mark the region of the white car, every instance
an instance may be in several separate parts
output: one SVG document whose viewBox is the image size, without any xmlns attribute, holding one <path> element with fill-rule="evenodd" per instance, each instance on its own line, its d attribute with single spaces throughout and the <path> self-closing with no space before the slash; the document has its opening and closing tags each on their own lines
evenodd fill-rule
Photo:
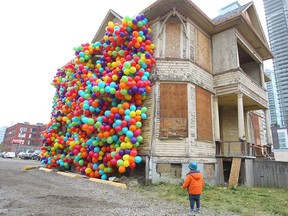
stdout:
<svg viewBox="0 0 288 216">
<path fill-rule="evenodd" d="M 26 153 L 24 152 L 19 152 L 17 155 L 18 158 L 20 158 Z"/>
<path fill-rule="evenodd" d="M 15 158 L 16 156 L 15 152 L 7 152 L 4 156 L 4 158 Z"/>
</svg>

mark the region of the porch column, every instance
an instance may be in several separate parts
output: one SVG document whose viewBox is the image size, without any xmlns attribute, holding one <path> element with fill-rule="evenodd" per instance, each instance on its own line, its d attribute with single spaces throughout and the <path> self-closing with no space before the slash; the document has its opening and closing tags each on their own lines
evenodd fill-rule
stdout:
<svg viewBox="0 0 288 216">
<path fill-rule="evenodd" d="M 260 74 L 261 84 L 264 89 L 267 89 L 265 84 L 264 71 L 263 64 L 261 64 L 260 67 Z"/>
<path fill-rule="evenodd" d="M 269 112 L 268 109 L 265 109 L 265 116 L 266 130 L 267 144 L 272 144 L 272 139 L 270 125 L 269 113 L 267 112 Z"/>
<path fill-rule="evenodd" d="M 246 136 L 246 141 L 251 142 L 251 135 L 250 120 L 250 111 L 245 111 L 245 124 L 246 134 L 245 132 Z"/>
<path fill-rule="evenodd" d="M 215 135 L 215 139 L 216 141 L 220 141 L 220 131 L 219 116 L 218 101 L 218 97 L 216 96 L 214 96 L 214 121 Z"/>
<path fill-rule="evenodd" d="M 245 139 L 245 126 L 244 119 L 243 98 L 243 93 L 238 93 L 237 96 L 238 115 L 238 127 L 239 139 L 241 140 Z"/>
</svg>

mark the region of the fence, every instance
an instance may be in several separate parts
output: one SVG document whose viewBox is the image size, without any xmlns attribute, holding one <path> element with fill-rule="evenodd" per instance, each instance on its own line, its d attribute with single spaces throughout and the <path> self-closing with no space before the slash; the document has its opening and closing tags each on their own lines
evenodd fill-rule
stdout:
<svg viewBox="0 0 288 216">
<path fill-rule="evenodd" d="M 261 160 L 255 159 L 253 163 L 254 183 L 255 186 L 266 187 L 279 187 L 288 188 L 288 162 L 283 162 L 267 160 Z"/>
</svg>

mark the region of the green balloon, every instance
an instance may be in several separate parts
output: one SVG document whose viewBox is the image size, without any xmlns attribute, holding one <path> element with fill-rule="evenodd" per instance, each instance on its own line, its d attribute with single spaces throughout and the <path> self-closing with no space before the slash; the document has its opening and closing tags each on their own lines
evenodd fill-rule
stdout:
<svg viewBox="0 0 288 216">
<path fill-rule="evenodd" d="M 142 113 L 146 113 L 147 112 L 147 108 L 146 107 L 142 107 L 141 110 Z"/>
<path fill-rule="evenodd" d="M 81 167 L 82 166 L 84 165 L 84 161 L 83 160 L 79 160 L 78 163 Z"/>
<path fill-rule="evenodd" d="M 126 76 L 122 76 L 121 81 L 126 82 L 128 81 L 128 77 Z"/>
<path fill-rule="evenodd" d="M 93 125 L 94 123 L 94 119 L 93 118 L 89 118 L 87 122 L 89 125 Z"/>
<path fill-rule="evenodd" d="M 113 140 L 112 136 L 111 136 L 107 138 L 107 143 L 110 144 L 114 141 Z"/>
</svg>

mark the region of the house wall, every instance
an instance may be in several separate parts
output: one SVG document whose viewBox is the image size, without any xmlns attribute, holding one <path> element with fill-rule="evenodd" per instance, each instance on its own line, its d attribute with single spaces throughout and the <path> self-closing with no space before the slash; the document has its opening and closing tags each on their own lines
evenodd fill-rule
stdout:
<svg viewBox="0 0 288 216">
<path fill-rule="evenodd" d="M 256 82 L 261 86 L 262 86 L 261 81 L 260 69 L 259 65 L 255 62 L 249 62 L 251 63 L 242 64 L 241 67 L 245 73 L 249 76 Z"/>
<path fill-rule="evenodd" d="M 219 118 L 220 124 L 220 132 L 221 140 L 224 140 L 225 142 L 222 149 L 221 148 L 222 154 L 228 154 L 228 141 L 232 142 L 231 143 L 230 148 L 230 153 L 233 154 L 240 154 L 241 151 L 239 143 L 238 122 L 238 114 L 237 107 L 235 106 L 223 106 L 219 109 L 220 115 L 220 120 Z"/>
<path fill-rule="evenodd" d="M 185 178 L 188 168 L 189 161 L 196 160 L 199 164 L 199 168 L 202 172 L 206 182 L 215 184 L 215 146 L 213 140 L 214 134 L 210 135 L 208 140 L 202 141 L 197 139 L 197 127 L 196 118 L 197 114 L 196 103 L 196 87 L 199 86 L 203 91 L 207 91 L 209 96 L 214 95 L 213 86 L 213 77 L 211 74 L 211 39 L 187 20 L 184 27 L 179 17 L 170 17 L 164 25 L 163 22 L 166 19 L 156 21 L 152 26 L 152 40 L 156 47 L 154 56 L 157 58 L 155 79 L 157 80 L 152 89 L 153 96 L 148 96 L 145 102 L 153 107 L 148 114 L 153 116 L 153 125 L 143 125 L 143 137 L 148 136 L 147 140 L 140 146 L 141 152 L 146 153 L 151 152 L 149 157 L 146 162 L 147 171 L 146 173 L 154 184 L 161 181 L 180 181 Z M 178 139 L 167 138 L 160 135 L 160 108 L 161 100 L 160 87 L 161 83 L 172 83 L 187 84 L 188 116 L 188 137 L 182 137 Z M 211 105 L 211 115 L 213 115 L 212 102 Z M 152 122 L 150 116 L 147 121 Z M 210 116 L 212 122 L 212 116 Z"/>
<path fill-rule="evenodd" d="M 238 67 L 239 65 L 237 46 L 237 39 L 235 33 L 235 29 L 230 29 L 212 36 L 212 54 L 213 70 L 213 74 L 221 73 L 222 72 L 233 69 Z"/>
</svg>

